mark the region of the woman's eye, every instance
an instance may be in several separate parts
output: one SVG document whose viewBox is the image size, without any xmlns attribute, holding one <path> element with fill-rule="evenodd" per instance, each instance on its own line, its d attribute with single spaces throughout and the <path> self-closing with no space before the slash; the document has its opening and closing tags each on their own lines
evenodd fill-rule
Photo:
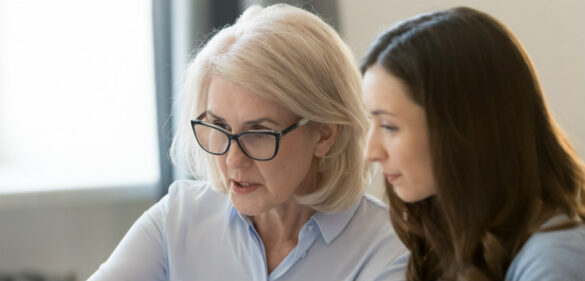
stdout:
<svg viewBox="0 0 585 281">
<path fill-rule="evenodd" d="M 250 138 L 255 141 L 263 141 L 269 139 L 273 139 L 274 137 L 274 136 L 267 134 L 250 134 Z"/>
<path fill-rule="evenodd" d="M 274 131 L 273 129 L 265 127 L 266 126 L 256 125 L 252 127 L 251 126 L 250 130 L 255 130 L 270 131 Z"/>
<path fill-rule="evenodd" d="M 229 126 L 227 124 L 220 122 L 213 122 L 212 124 L 223 129 L 228 130 L 229 130 Z"/>
<path fill-rule="evenodd" d="M 388 133 L 392 133 L 398 130 L 399 129 L 395 126 L 387 125 L 381 125 L 381 126 L 384 130 L 384 131 Z"/>
</svg>

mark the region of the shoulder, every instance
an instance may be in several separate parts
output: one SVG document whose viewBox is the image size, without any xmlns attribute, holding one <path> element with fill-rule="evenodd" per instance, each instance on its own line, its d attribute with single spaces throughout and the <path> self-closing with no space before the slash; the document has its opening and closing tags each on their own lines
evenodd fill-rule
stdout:
<svg viewBox="0 0 585 281">
<path fill-rule="evenodd" d="M 408 251 L 402 243 L 395 232 L 390 222 L 388 206 L 373 196 L 366 194 L 362 198 L 349 226 L 345 230 L 349 235 L 351 242 L 345 241 L 344 246 L 347 252 L 351 252 L 352 247 L 348 247 L 348 242 L 355 245 L 360 248 L 355 250 L 353 253 L 360 257 L 360 250 L 362 257 L 367 257 L 367 263 L 361 270 L 358 280 L 403 280 L 406 269 L 406 263 L 403 262 L 408 260 Z"/>
<path fill-rule="evenodd" d="M 385 211 L 388 211 L 388 207 L 387 204 L 386 204 L 376 197 L 370 194 L 366 193 L 363 197 L 363 200 L 367 202 L 367 204 L 370 204 L 377 207 L 378 208 Z"/>
<path fill-rule="evenodd" d="M 536 233 L 531 236 L 513 260 L 509 268 L 506 276 L 506 280 L 581 280 L 585 274 L 585 225 L 581 225 L 573 228 L 554 231 Z"/>
<path fill-rule="evenodd" d="M 373 235 L 381 235 L 386 236 L 394 232 L 390 222 L 388 207 L 384 203 L 373 196 L 366 193 L 360 200 L 350 222 L 351 225 L 360 229 L 362 236 Z"/>
<path fill-rule="evenodd" d="M 367 194 L 365 194 L 359 202 L 353 218 L 351 223 L 363 224 L 362 228 L 363 227 L 371 228 L 380 230 L 381 229 L 387 231 L 393 231 L 390 221 L 388 206 L 374 196 Z"/>
<path fill-rule="evenodd" d="M 203 216 L 211 212 L 216 212 L 224 207 L 228 209 L 230 202 L 227 195 L 220 193 L 213 189 L 210 183 L 206 181 L 188 180 L 178 180 L 171 184 L 169 191 L 166 197 L 166 208 L 168 212 L 167 216 L 176 218 L 180 218 L 185 215 L 188 216 L 201 215 Z"/>
<path fill-rule="evenodd" d="M 190 180 L 179 180 L 172 183 L 169 188 L 168 194 L 169 200 L 174 202 L 179 201 L 188 201 L 211 200 L 224 200 L 226 196 L 214 190 L 211 185 L 208 181 Z"/>
<path fill-rule="evenodd" d="M 377 198 L 369 194 L 364 194 L 360 202 L 360 207 L 359 205 L 358 210 L 361 210 L 362 212 L 374 215 L 379 215 L 385 217 L 389 219 L 388 206 Z"/>
</svg>

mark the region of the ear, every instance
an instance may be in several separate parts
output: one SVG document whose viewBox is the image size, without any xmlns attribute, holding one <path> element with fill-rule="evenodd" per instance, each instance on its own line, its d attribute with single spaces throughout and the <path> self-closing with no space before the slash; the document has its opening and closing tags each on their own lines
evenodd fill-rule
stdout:
<svg viewBox="0 0 585 281">
<path fill-rule="evenodd" d="M 335 142 L 337 138 L 338 134 L 340 130 L 340 126 L 337 124 L 320 124 L 318 130 L 318 139 L 314 149 L 314 155 L 317 157 L 322 157 L 327 154 L 327 153 L 331 148 Z"/>
</svg>

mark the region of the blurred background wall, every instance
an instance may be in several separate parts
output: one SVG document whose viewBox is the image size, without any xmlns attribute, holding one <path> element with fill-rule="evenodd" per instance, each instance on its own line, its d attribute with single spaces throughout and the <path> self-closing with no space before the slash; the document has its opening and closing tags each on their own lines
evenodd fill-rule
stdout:
<svg viewBox="0 0 585 281">
<path fill-rule="evenodd" d="M 165 155 L 165 148 L 172 133 L 171 104 L 170 100 L 180 87 L 182 70 L 191 57 L 192 48 L 212 28 L 231 22 L 241 10 L 254 3 L 266 5 L 275 1 L 197 1 L 179 0 L 170 2 L 154 0 L 153 13 L 155 19 L 155 42 L 157 54 L 157 63 L 165 65 L 165 71 L 156 74 L 157 92 L 166 91 L 165 109 L 158 108 L 158 119 L 161 175 L 159 191 L 140 192 L 136 189 L 118 188 L 114 185 L 106 189 L 72 190 L 0 194 L 0 272 L 38 271 L 61 276 L 73 275 L 84 281 L 107 257 L 136 218 L 163 195 L 169 181 L 188 176 L 179 168 L 173 168 Z M 518 37 L 533 60 L 554 116 L 569 135 L 581 157 L 585 160 L 585 0 L 548 1 L 544 0 L 489 1 L 421 0 L 354 0 L 317 1 L 287 1 L 318 13 L 335 26 L 353 50 L 358 61 L 363 56 L 376 35 L 397 22 L 420 13 L 461 5 L 477 8 L 491 14 L 507 25 Z M 372 194 L 382 197 L 381 178 L 377 176 L 369 190 Z"/>
</svg>

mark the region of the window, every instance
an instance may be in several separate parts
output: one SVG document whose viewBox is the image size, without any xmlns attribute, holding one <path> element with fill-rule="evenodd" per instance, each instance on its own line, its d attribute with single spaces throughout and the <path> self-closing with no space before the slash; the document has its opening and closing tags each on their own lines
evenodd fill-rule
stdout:
<svg viewBox="0 0 585 281">
<path fill-rule="evenodd" d="M 157 144 L 151 1 L 137 0 L 78 1 L 74 0 L 0 0 L 0 194 L 59 189 L 95 188 L 119 186 L 155 186 L 160 177 Z"/>
</svg>

